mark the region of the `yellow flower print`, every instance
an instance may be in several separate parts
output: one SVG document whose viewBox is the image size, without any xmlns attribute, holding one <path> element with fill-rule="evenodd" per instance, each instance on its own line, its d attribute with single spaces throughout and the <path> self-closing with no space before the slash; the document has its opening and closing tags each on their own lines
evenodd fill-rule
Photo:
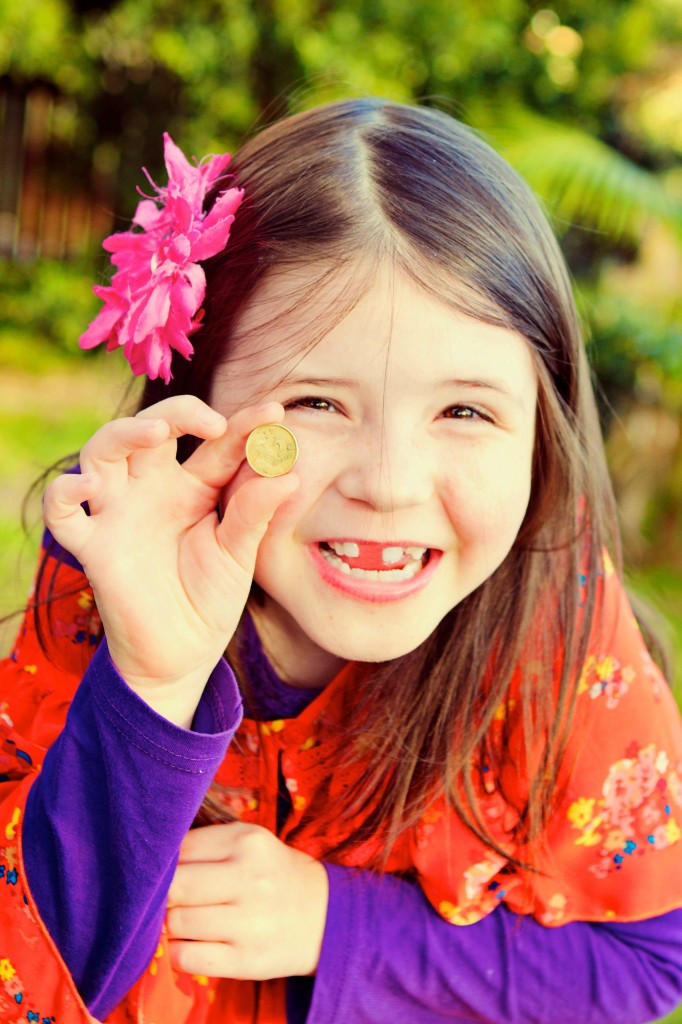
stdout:
<svg viewBox="0 0 682 1024">
<path fill-rule="evenodd" d="M 581 830 L 587 827 L 593 817 L 596 800 L 592 798 L 581 797 L 572 803 L 569 807 L 567 812 L 567 816 L 573 827 Z"/>
<path fill-rule="evenodd" d="M 21 816 L 21 810 L 17 806 L 14 810 L 10 821 L 5 828 L 5 837 L 9 840 L 16 838 L 16 829 Z"/>
<path fill-rule="evenodd" d="M 588 690 L 589 686 L 587 681 L 590 674 L 594 667 L 596 659 L 593 655 L 590 655 L 584 663 L 579 682 L 577 694 L 582 694 Z"/>
<path fill-rule="evenodd" d="M 603 845 L 605 850 L 610 852 L 617 851 L 622 851 L 627 840 L 623 832 L 620 828 L 610 829 L 605 838 Z"/>
<path fill-rule="evenodd" d="M 682 832 L 676 821 L 671 817 L 666 824 L 665 831 L 666 838 L 670 845 L 676 843 L 682 835 Z"/>
<path fill-rule="evenodd" d="M 497 706 L 494 717 L 496 721 L 500 722 L 505 720 L 510 712 L 514 709 L 516 702 L 513 698 L 508 700 L 504 701 Z"/>
<path fill-rule="evenodd" d="M 8 958 L 2 958 L 0 961 L 0 980 L 5 981 L 9 981 L 16 975 L 16 971 Z"/>
<path fill-rule="evenodd" d="M 148 968 L 149 972 L 152 976 L 158 973 L 159 966 L 157 961 L 163 957 L 165 953 L 163 942 L 160 942 L 154 955 L 154 957 Z"/>
<path fill-rule="evenodd" d="M 597 817 L 590 823 L 590 827 L 584 830 L 582 835 L 575 840 L 576 845 L 592 846 L 596 845 L 601 841 L 602 837 L 601 833 L 597 832 L 596 830 L 602 822 L 602 817 Z"/>
<path fill-rule="evenodd" d="M 439 913 L 448 921 L 453 924 L 464 925 L 475 923 L 484 915 L 472 909 L 466 910 L 447 901 L 441 901 L 438 907 Z"/>
<path fill-rule="evenodd" d="M 596 672 L 597 678 L 603 681 L 604 680 L 611 678 L 614 673 L 616 667 L 612 656 L 606 656 L 596 667 Z"/>
<path fill-rule="evenodd" d="M 630 665 L 623 666 L 614 656 L 606 655 L 600 660 L 590 655 L 584 664 L 581 674 L 578 689 L 579 694 L 588 693 L 591 699 L 596 700 L 604 697 L 606 707 L 610 709 L 617 707 L 620 700 L 629 692 L 631 683 L 635 680 L 635 672 Z"/>
<path fill-rule="evenodd" d="M 471 900 L 481 898 L 489 882 L 506 863 L 505 859 L 492 853 L 487 858 L 472 865 L 464 872 L 465 890 L 467 898 Z"/>
<path fill-rule="evenodd" d="M 263 735 L 269 735 L 272 733 L 280 733 L 284 728 L 285 724 L 285 720 L 275 720 L 268 723 L 264 722 L 260 723 L 260 728 Z"/>
</svg>

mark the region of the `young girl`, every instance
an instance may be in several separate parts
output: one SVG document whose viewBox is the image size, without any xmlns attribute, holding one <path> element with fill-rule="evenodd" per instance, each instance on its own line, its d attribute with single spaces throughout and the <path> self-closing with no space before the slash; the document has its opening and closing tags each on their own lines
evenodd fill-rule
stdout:
<svg viewBox="0 0 682 1024">
<path fill-rule="evenodd" d="M 139 204 L 134 228 L 106 241 L 118 270 L 83 344 L 121 346 L 135 371 L 149 376 L 137 416 L 108 423 L 84 446 L 77 471 L 58 477 L 45 494 L 46 539 L 34 600 L 2 679 L 3 765 L 0 876 L 0 1020 L 68 1024 L 104 1018 L 115 1022 L 373 1024 L 388 1022 L 642 1022 L 662 1016 L 682 1000 L 682 728 L 671 694 L 647 652 L 607 551 L 617 551 L 612 500 L 569 281 L 550 230 L 521 180 L 478 136 L 442 113 L 374 100 L 357 100 L 310 110 L 269 128 L 245 145 L 226 173 L 226 156 L 192 167 L 166 137 L 169 185 Z M 296 435 L 300 454 L 292 473 L 259 477 L 244 459 L 249 433 L 267 423 L 282 423 Z"/>
</svg>

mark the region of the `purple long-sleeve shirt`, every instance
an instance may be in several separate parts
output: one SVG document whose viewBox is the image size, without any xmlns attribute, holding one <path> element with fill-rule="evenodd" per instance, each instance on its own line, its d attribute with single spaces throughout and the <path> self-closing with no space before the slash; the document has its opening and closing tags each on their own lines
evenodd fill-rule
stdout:
<svg viewBox="0 0 682 1024">
<path fill-rule="evenodd" d="M 46 757 L 43 770 L 31 790 L 24 823 L 24 854 L 29 883 L 43 918 L 93 1015 L 103 1017 L 120 1001 L 152 958 L 180 845 L 238 722 L 241 707 L 233 675 L 223 661 L 212 674 L 190 732 L 176 727 L 151 710 L 119 677 L 102 643 L 75 697 L 64 731 Z M 530 918 L 519 918 L 501 905 L 481 922 L 465 927 L 450 925 L 433 910 L 416 883 L 328 864 L 330 899 L 322 952 L 314 984 L 308 979 L 290 980 L 287 1011 L 291 1024 L 380 1024 L 400 1018 L 414 1024 L 448 1021 L 518 1024 L 635 1024 L 660 1017 L 682 1000 L 682 910 L 637 924 L 599 925 L 579 922 L 548 930 Z M 256 650 L 252 659 L 260 713 L 275 717 L 298 710 L 312 697 L 282 686 Z"/>
</svg>

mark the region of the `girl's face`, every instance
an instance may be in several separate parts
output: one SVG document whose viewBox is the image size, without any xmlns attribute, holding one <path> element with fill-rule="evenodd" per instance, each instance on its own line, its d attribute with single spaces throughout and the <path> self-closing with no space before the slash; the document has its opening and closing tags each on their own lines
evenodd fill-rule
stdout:
<svg viewBox="0 0 682 1024">
<path fill-rule="evenodd" d="M 328 287 L 292 312 L 292 293 L 301 286 L 302 271 L 284 271 L 268 278 L 243 317 L 232 354 L 215 379 L 211 404 L 228 416 L 242 406 L 268 398 L 283 403 L 286 423 L 298 437 L 300 489 L 276 514 L 259 549 L 255 577 L 266 598 L 255 619 L 267 652 L 284 679 L 303 685 L 325 685 L 345 660 L 384 661 L 406 654 L 425 640 L 448 612 L 492 574 L 508 554 L 521 526 L 529 499 L 538 383 L 529 344 L 517 333 L 461 315 L 419 287 L 404 272 L 388 266 L 374 273 L 373 282 L 356 306 L 303 356 L 300 343 L 316 337 L 329 309 Z M 227 497 L 250 470 L 245 463 L 228 489 Z"/>
</svg>

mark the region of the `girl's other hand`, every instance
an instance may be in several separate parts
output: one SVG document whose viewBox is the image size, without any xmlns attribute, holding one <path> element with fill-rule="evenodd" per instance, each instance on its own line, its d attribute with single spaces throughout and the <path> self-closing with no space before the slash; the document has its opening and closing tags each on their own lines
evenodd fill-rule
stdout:
<svg viewBox="0 0 682 1024">
<path fill-rule="evenodd" d="M 81 474 L 60 475 L 45 492 L 45 519 L 56 540 L 80 561 L 93 588 L 113 662 L 127 683 L 160 713 L 180 725 L 189 726 L 203 688 L 235 630 L 249 593 L 258 546 L 276 509 L 297 490 L 298 480 L 294 474 L 272 479 L 249 476 L 233 493 L 220 518 L 217 510 L 221 493 L 243 463 L 246 436 L 260 423 L 284 419 L 283 407 L 275 402 L 241 409 L 228 421 L 194 396 L 181 396 L 162 401 L 133 417 L 113 421 L 96 432 L 81 451 Z M 176 461 L 176 439 L 186 433 L 204 440 L 183 466 Z M 87 501 L 90 515 L 80 506 Z"/>
<path fill-rule="evenodd" d="M 210 826 L 191 831 L 182 844 L 179 862 L 169 893 L 168 926 L 172 964 L 177 970 L 205 976 L 257 980 L 314 974 L 319 960 L 327 912 L 328 882 L 325 866 L 308 855 L 286 845 L 264 827 L 237 822 Z"/>
</svg>

